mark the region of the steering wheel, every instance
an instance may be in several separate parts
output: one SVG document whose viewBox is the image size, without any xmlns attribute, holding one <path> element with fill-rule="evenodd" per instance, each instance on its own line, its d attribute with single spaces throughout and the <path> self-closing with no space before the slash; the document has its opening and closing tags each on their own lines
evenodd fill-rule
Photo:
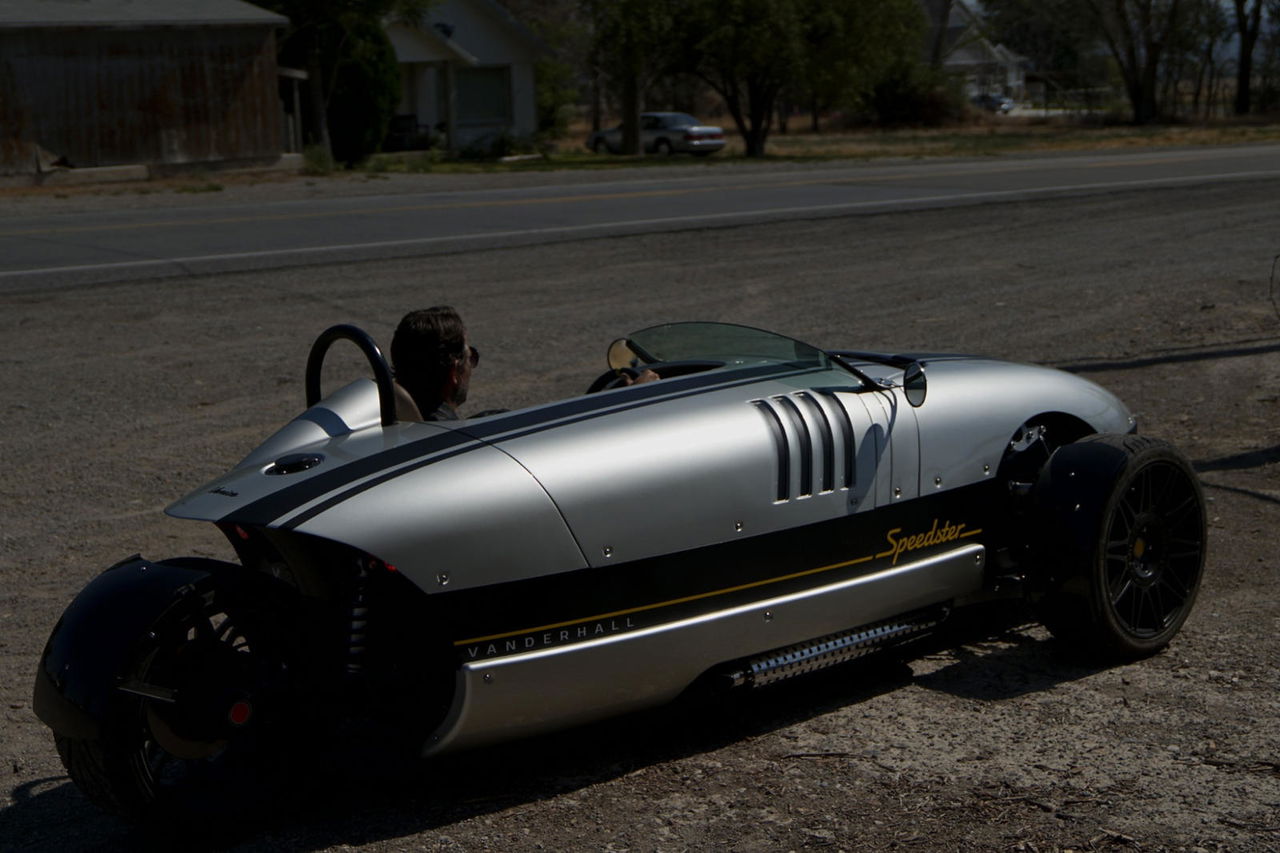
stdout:
<svg viewBox="0 0 1280 853">
<path fill-rule="evenodd" d="M 621 387 L 628 386 L 627 377 L 633 382 L 640 376 L 641 371 L 633 367 L 626 366 L 607 370 L 591 383 L 586 392 L 589 394 Z M 654 365 L 647 365 L 648 369 L 654 369 Z"/>
<path fill-rule="evenodd" d="M 623 387 L 629 384 L 625 379 L 629 378 L 633 383 L 646 370 L 654 372 L 661 379 L 667 379 L 724 367 L 724 361 L 698 359 L 678 361 L 655 361 L 635 366 L 624 366 L 609 369 L 595 380 L 587 390 L 587 394 Z"/>
</svg>

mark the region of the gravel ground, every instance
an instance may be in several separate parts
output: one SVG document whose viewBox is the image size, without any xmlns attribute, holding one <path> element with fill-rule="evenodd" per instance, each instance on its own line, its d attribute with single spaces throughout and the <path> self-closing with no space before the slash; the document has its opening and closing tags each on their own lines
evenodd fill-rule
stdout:
<svg viewBox="0 0 1280 853">
<path fill-rule="evenodd" d="M 687 849 L 1280 850 L 1280 610 L 1276 537 L 1280 494 L 1280 315 L 1267 289 L 1272 259 L 1280 250 L 1279 182 L 1263 182 L 591 241 L 478 253 L 0 296 L 3 479 L 0 483 L 0 773 L 0 850 L 101 850 L 173 845 L 97 812 L 66 779 L 47 731 L 30 712 L 30 688 L 41 645 L 68 599 L 99 570 L 129 553 L 230 555 L 215 530 L 162 517 L 166 503 L 221 471 L 301 407 L 301 371 L 312 336 L 331 322 L 357 322 L 385 342 L 404 309 L 446 301 L 460 307 L 485 358 L 476 375 L 471 408 L 512 407 L 580 392 L 602 367 L 604 346 L 619 333 L 663 319 L 707 318 L 764 325 L 831 347 L 973 351 L 1071 368 L 1117 392 L 1139 414 L 1143 432 L 1171 439 L 1196 462 L 1210 502 L 1210 561 L 1198 607 L 1168 652 L 1124 667 L 1087 668 L 1063 655 L 1040 627 L 1010 617 L 988 628 L 966 624 L 904 660 L 846 667 L 759 693 L 689 702 L 561 734 L 406 767 L 339 760 L 316 799 L 257 826 L 192 827 L 182 842 L 229 849 L 384 850 Z M 0 198 L 0 208 L 59 205 L 200 203 L 197 194 L 87 195 Z M 205 195 L 252 202 L 261 184 Z M 320 192 L 321 185 L 298 181 L 289 192 Z"/>
</svg>

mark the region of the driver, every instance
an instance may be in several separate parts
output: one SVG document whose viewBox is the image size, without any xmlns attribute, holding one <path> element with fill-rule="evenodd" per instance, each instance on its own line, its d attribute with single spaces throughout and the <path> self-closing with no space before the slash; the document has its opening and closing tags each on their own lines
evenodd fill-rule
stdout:
<svg viewBox="0 0 1280 853">
<path fill-rule="evenodd" d="M 449 306 L 435 306 L 430 308 L 411 311 L 402 318 L 393 336 L 391 354 L 395 380 L 397 419 L 419 421 L 459 420 L 458 408 L 466 401 L 472 372 L 479 362 L 479 352 L 469 343 L 465 326 L 455 309 Z M 645 383 L 661 378 L 655 371 L 645 368 L 635 377 L 625 374 L 619 378 L 622 385 Z M 492 410 L 481 414 L 492 414 L 502 410 Z"/>
<path fill-rule="evenodd" d="M 479 362 L 479 353 L 468 341 L 466 329 L 458 313 L 451 306 L 436 306 L 409 312 L 401 320 L 394 334 L 391 346 L 398 419 L 424 421 L 458 420 L 458 407 L 466 401 L 472 372 Z"/>
</svg>

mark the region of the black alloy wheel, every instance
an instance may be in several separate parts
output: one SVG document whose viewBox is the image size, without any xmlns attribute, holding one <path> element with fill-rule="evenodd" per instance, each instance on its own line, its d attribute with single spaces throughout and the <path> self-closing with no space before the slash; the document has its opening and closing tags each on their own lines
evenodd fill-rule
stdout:
<svg viewBox="0 0 1280 853">
<path fill-rule="evenodd" d="M 91 741 L 58 736 L 58 748 L 71 777 L 88 797 L 107 809 L 138 819 L 166 820 L 251 814 L 274 803 L 289 778 L 293 744 L 299 740 L 298 715 L 291 713 L 294 679 L 281 641 L 269 624 L 251 609 L 225 600 L 214 588 L 188 594 L 158 619 L 115 689 L 102 737 Z"/>
<path fill-rule="evenodd" d="M 1200 526 L 1198 489 L 1181 467 L 1167 461 L 1157 461 L 1137 471 L 1122 494 L 1118 495 L 1109 520 L 1101 562 L 1109 610 L 1119 627 L 1136 638 L 1148 639 L 1162 635 L 1188 605 L 1197 589 L 1204 548 L 1204 536 Z"/>
<path fill-rule="evenodd" d="M 1198 592 L 1206 557 L 1207 529 L 1201 486 L 1189 462 L 1174 448 L 1161 440 L 1135 435 L 1094 435 L 1057 449 L 1044 467 L 1036 487 L 1042 564 L 1047 580 L 1037 605 L 1041 619 L 1054 635 L 1075 649 L 1109 659 L 1131 659 L 1160 651 L 1177 634 L 1191 611 Z"/>
</svg>

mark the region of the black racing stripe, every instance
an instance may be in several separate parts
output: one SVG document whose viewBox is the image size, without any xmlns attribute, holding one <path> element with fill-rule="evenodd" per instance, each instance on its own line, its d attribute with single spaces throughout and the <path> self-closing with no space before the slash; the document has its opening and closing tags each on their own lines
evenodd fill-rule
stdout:
<svg viewBox="0 0 1280 853">
<path fill-rule="evenodd" d="M 385 481 L 470 450 L 488 442 L 499 443 L 600 416 L 634 409 L 702 393 L 707 390 L 716 390 L 754 383 L 765 377 L 810 372 L 813 368 L 797 369 L 795 364 L 771 365 L 734 372 L 733 381 L 727 381 L 722 373 L 716 382 L 688 382 L 683 379 L 665 380 L 666 389 L 654 389 L 655 382 L 636 387 L 639 393 L 625 405 L 592 397 L 573 399 L 562 404 L 532 412 L 519 412 L 481 424 L 457 427 L 452 434 L 477 440 L 475 445 L 463 447 L 449 453 L 434 453 L 406 466 L 404 458 L 385 464 L 373 464 L 372 469 L 326 488 L 311 489 L 271 516 L 259 516 L 256 521 L 239 511 L 222 520 L 233 522 L 242 517 L 260 524 L 262 518 L 277 518 L 297 506 L 350 483 L 351 487 L 340 492 L 298 514 L 280 526 L 284 529 L 293 529 L 338 504 Z M 355 482 L 392 465 L 397 466 L 383 475 Z M 375 462 L 395 450 L 366 458 Z M 272 495 L 244 509 L 271 501 Z"/>
<path fill-rule="evenodd" d="M 448 457 L 469 448 L 454 449 L 462 445 L 478 445 L 473 437 L 458 431 L 451 431 L 418 440 L 332 468 L 245 505 L 219 520 L 224 523 L 259 524 L 272 520 L 317 497 L 388 468 L 401 465 L 414 459 L 425 458 L 433 460 L 446 451 L 456 449 Z"/>
<path fill-rule="evenodd" d="M 533 427 L 546 427 L 551 420 L 575 422 L 589 416 L 633 409 L 657 402 L 681 398 L 720 386 L 728 388 L 757 381 L 770 376 L 808 372 L 818 369 L 815 365 L 794 363 L 764 365 L 732 371 L 728 374 L 713 371 L 632 386 L 623 404 L 616 397 L 589 395 L 571 399 L 543 409 L 519 411 L 476 425 L 465 424 L 459 427 L 478 439 L 489 439 L 509 432 L 526 431 L 521 434 L 528 435 Z"/>
</svg>

